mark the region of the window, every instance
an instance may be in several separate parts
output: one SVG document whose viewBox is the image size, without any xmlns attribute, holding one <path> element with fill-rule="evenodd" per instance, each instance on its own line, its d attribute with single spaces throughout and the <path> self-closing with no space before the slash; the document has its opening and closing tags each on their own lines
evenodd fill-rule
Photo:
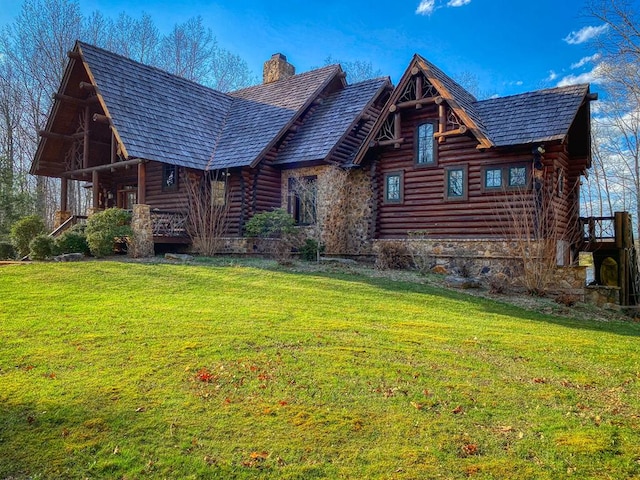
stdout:
<svg viewBox="0 0 640 480">
<path fill-rule="evenodd" d="M 445 200 L 465 200 L 467 197 L 466 176 L 466 167 L 450 167 L 445 170 Z"/>
<path fill-rule="evenodd" d="M 317 176 L 305 176 L 307 177 L 289 178 L 288 188 L 289 194 L 288 211 L 294 218 L 297 225 L 312 225 L 316 223 L 317 201 Z"/>
<path fill-rule="evenodd" d="M 509 165 L 505 166 L 496 166 L 484 167 L 482 171 L 482 187 L 485 192 L 494 190 L 509 189 L 514 189 L 526 187 L 529 183 L 528 175 L 529 169 L 524 165 Z"/>
<path fill-rule="evenodd" d="M 528 184 L 527 177 L 527 168 L 524 166 L 514 166 L 509 168 L 509 180 L 508 187 L 524 187 Z"/>
<path fill-rule="evenodd" d="M 403 199 L 402 185 L 402 181 L 403 177 L 401 172 L 394 172 L 385 175 L 384 195 L 385 203 L 401 203 Z"/>
<path fill-rule="evenodd" d="M 163 191 L 170 190 L 177 190 L 178 186 L 178 167 L 175 165 L 163 164 L 163 170 L 162 189 Z"/>
<path fill-rule="evenodd" d="M 437 144 L 434 140 L 434 137 L 436 122 L 427 122 L 419 125 L 417 129 L 416 156 L 416 164 L 427 166 L 436 164 L 436 148 Z"/>
<path fill-rule="evenodd" d="M 488 168 L 485 170 L 484 181 L 484 185 L 486 189 L 502 188 L 503 184 L 502 183 L 502 168 Z"/>
<path fill-rule="evenodd" d="M 226 203 L 226 181 L 222 180 L 211 180 L 211 200 L 212 206 L 224 206 Z"/>
</svg>

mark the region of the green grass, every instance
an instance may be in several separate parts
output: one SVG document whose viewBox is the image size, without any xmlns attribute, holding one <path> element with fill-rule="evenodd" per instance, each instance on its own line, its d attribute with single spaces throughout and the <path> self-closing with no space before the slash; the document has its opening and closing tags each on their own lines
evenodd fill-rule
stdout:
<svg viewBox="0 0 640 480">
<path fill-rule="evenodd" d="M 423 478 L 474 478 L 479 479 L 640 478 L 640 324 L 567 320 L 422 285 L 336 273 L 298 273 L 245 266 L 124 264 L 112 262 L 85 262 L 77 264 L 43 264 L 0 266 L 0 479 L 169 478 L 250 478 L 273 479 L 354 478 L 408 479 Z"/>
</svg>

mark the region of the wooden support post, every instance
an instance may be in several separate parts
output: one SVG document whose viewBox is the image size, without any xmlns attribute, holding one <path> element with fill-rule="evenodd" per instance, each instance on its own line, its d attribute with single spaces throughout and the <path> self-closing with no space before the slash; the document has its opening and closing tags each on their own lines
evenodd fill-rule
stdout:
<svg viewBox="0 0 640 480">
<path fill-rule="evenodd" d="M 83 147 L 83 168 L 89 168 L 89 133 L 90 113 L 90 109 L 86 105 L 84 115 L 84 124 Z"/>
<path fill-rule="evenodd" d="M 423 94 L 422 76 L 416 76 L 415 80 L 416 84 L 416 100 L 420 100 L 422 98 Z M 416 109 L 420 109 L 422 108 L 422 104 L 421 103 L 417 103 L 415 107 Z"/>
<path fill-rule="evenodd" d="M 116 163 L 117 157 L 117 144 L 115 134 L 112 129 L 111 134 L 111 140 L 110 159 L 110 163 Z M 112 171 L 114 171 L 113 168 Z"/>
<path fill-rule="evenodd" d="M 444 103 L 440 103 L 438 109 L 439 107 L 439 122 L 438 129 L 439 133 L 443 134 L 445 132 L 446 126 L 446 109 Z"/>
<path fill-rule="evenodd" d="M 140 204 L 146 204 L 146 199 L 145 195 L 146 191 L 146 162 L 142 162 L 138 164 L 138 172 L 137 170 L 138 177 L 137 182 L 138 180 L 137 203 Z"/>
<path fill-rule="evenodd" d="M 99 174 L 97 170 L 92 171 L 92 202 L 93 210 L 96 211 L 100 208 L 99 201 L 99 191 L 100 193 L 99 184 Z"/>
<path fill-rule="evenodd" d="M 60 210 L 64 212 L 68 211 L 68 180 L 65 176 L 61 178 L 60 202 Z"/>
</svg>

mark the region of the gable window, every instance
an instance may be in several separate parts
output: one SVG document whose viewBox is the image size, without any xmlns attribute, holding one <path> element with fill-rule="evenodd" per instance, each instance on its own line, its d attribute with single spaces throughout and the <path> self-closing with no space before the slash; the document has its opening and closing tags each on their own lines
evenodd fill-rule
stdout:
<svg viewBox="0 0 640 480">
<path fill-rule="evenodd" d="M 513 188 L 514 187 L 524 187 L 528 184 L 527 179 L 527 170 L 525 166 L 513 166 L 508 168 L 508 186 Z"/>
<path fill-rule="evenodd" d="M 467 188 L 466 184 L 467 170 L 463 165 L 459 167 L 450 167 L 445 170 L 445 200 L 465 200 L 467 197 Z"/>
<path fill-rule="evenodd" d="M 316 223 L 317 205 L 317 176 L 306 176 L 298 178 L 289 178 L 288 188 L 289 194 L 288 211 L 294 218 L 297 225 L 312 225 Z"/>
<path fill-rule="evenodd" d="M 401 172 L 393 172 L 385 175 L 384 195 L 385 203 L 401 203 L 403 199 L 402 184 L 403 176 Z"/>
<path fill-rule="evenodd" d="M 211 200 L 212 206 L 224 206 L 226 203 L 226 181 L 222 180 L 211 180 Z"/>
<path fill-rule="evenodd" d="M 178 167 L 175 165 L 163 164 L 162 190 L 165 191 L 177 190 L 178 186 Z"/>
<path fill-rule="evenodd" d="M 487 189 L 497 189 L 503 187 L 502 176 L 502 168 L 487 168 L 484 172 L 484 187 Z"/>
<path fill-rule="evenodd" d="M 434 135 L 436 126 L 436 122 L 427 122 L 419 125 L 417 129 L 416 156 L 416 164 L 423 166 L 436 165 L 436 143 L 434 140 Z"/>
</svg>

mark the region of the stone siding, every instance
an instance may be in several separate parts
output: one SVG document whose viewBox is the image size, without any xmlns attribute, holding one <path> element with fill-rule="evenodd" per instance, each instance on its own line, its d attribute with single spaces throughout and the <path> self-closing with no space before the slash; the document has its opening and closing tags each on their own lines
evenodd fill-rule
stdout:
<svg viewBox="0 0 640 480">
<path fill-rule="evenodd" d="M 134 204 L 131 225 L 133 232 L 133 236 L 128 247 L 128 251 L 129 255 L 135 258 L 149 257 L 154 255 L 154 250 L 153 233 L 151 217 L 150 206 L 145 204 Z"/>
</svg>

